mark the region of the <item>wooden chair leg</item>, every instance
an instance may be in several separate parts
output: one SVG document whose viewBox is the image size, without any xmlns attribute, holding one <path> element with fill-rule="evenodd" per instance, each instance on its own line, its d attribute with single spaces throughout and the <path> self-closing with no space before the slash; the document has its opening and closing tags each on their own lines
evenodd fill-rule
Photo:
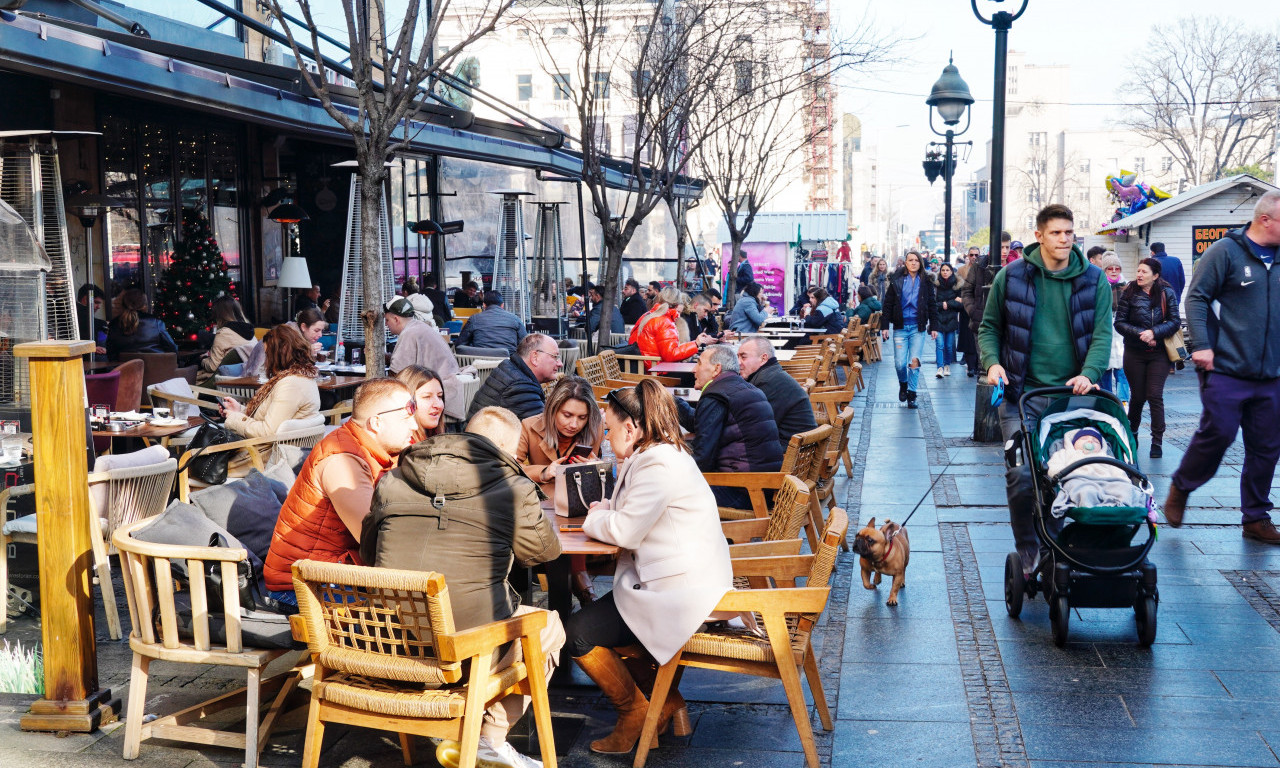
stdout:
<svg viewBox="0 0 1280 768">
<path fill-rule="evenodd" d="M 412 735 L 404 732 L 399 734 L 403 762 L 405 766 L 411 766 L 416 762 L 414 745 L 412 739 Z"/>
<path fill-rule="evenodd" d="M 245 716 L 245 768 L 257 768 L 258 752 L 258 735 L 260 720 L 260 695 L 261 669 L 248 669 L 247 674 Z"/>
<path fill-rule="evenodd" d="M 812 645 L 811 640 L 807 645 L 805 654 L 804 667 L 809 687 L 819 714 L 820 720 L 825 731 L 833 730 L 833 723 L 829 709 Z"/>
<path fill-rule="evenodd" d="M 9 594 L 8 562 L 8 548 L 9 540 L 7 536 L 0 535 L 0 587 L 3 591 L 0 595 L 0 628 L 0 635 L 7 633 L 7 611 Z M 0 518 L 0 525 L 5 521 Z M 1 518 L 4 510 L 0 510 Z"/>
<path fill-rule="evenodd" d="M 123 755 L 124 759 L 136 759 L 139 753 L 149 670 L 150 659 L 134 652 L 132 660 Z"/>
<path fill-rule="evenodd" d="M 793 660 L 785 624 L 781 616 L 772 617 L 766 616 L 766 629 L 774 649 L 778 672 L 785 691 L 792 716 L 805 753 L 807 768 L 820 768 L 820 762 L 805 700 L 798 669 Z"/>
<path fill-rule="evenodd" d="M 300 768 L 317 768 L 323 739 L 325 725 L 320 716 L 320 700 L 313 692 L 309 706 L 303 756 Z M 320 681 L 320 675 L 316 675 L 316 681 Z"/>
<path fill-rule="evenodd" d="M 676 655 L 658 670 L 651 693 L 649 705 L 644 724 L 636 749 L 636 753 L 633 762 L 633 768 L 644 768 L 650 746 L 656 737 L 662 708 L 665 703 L 679 667 L 682 651 L 677 651 Z"/>
<path fill-rule="evenodd" d="M 815 488 L 810 491 L 809 506 L 810 523 L 807 527 L 807 535 L 809 547 L 811 552 L 817 552 L 819 543 L 819 538 L 824 527 L 824 517 L 822 513 L 819 499 Z"/>
<path fill-rule="evenodd" d="M 485 682 L 489 679 L 491 664 L 490 654 L 482 654 L 471 659 L 471 669 L 467 689 L 467 695 L 464 706 L 462 730 L 460 738 L 460 751 L 459 768 L 476 768 L 478 745 L 485 706 L 484 696 Z"/>
<path fill-rule="evenodd" d="M 94 560 L 95 572 L 97 576 L 110 638 L 115 641 L 121 639 L 121 627 L 108 554 L 100 530 L 91 531 L 90 539 Z"/>
<path fill-rule="evenodd" d="M 530 691 L 530 700 L 544 768 L 556 768 L 556 755 L 550 705 L 548 697 L 546 674 L 546 660 L 539 639 L 535 637 L 525 637 L 521 639 L 523 655 L 525 659 Z"/>
</svg>

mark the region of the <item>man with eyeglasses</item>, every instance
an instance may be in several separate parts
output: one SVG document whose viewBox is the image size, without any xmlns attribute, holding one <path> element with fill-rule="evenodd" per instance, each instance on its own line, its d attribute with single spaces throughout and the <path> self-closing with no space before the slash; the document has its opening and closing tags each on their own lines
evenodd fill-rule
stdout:
<svg viewBox="0 0 1280 768">
<path fill-rule="evenodd" d="M 543 333 L 532 333 L 523 338 L 510 358 L 502 362 L 489 376 L 474 397 L 467 414 L 468 420 L 483 408 L 493 406 L 511 410 L 520 420 L 543 413 L 545 405 L 545 396 L 541 384 L 554 380 L 562 365 L 559 349 L 555 340 Z"/>
<path fill-rule="evenodd" d="M 291 565 L 301 559 L 363 565 L 358 549 L 364 518 L 369 514 L 375 485 L 384 473 L 393 468 L 400 453 L 410 446 L 415 428 L 415 401 L 407 387 L 393 378 L 369 380 L 356 389 L 351 419 L 325 437 L 313 449 L 303 465 L 280 511 L 263 569 L 266 585 L 271 597 L 296 611 L 296 597 L 293 591 Z"/>
</svg>

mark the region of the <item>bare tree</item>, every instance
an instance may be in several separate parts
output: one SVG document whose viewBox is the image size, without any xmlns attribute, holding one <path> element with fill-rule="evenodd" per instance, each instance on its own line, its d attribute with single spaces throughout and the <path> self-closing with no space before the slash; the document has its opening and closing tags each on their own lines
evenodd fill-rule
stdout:
<svg viewBox="0 0 1280 768">
<path fill-rule="evenodd" d="M 564 0 L 528 6 L 523 22 L 530 30 L 541 66 L 554 80 L 558 97 L 571 103 L 579 132 L 575 145 L 583 157 L 583 181 L 590 193 L 593 215 L 601 226 L 606 254 L 601 317 L 609 317 L 617 301 L 618 279 L 625 250 L 643 221 L 686 182 L 689 159 L 707 137 L 705 133 L 693 130 L 692 119 L 719 86 L 741 19 L 754 8 L 769 5 L 765 0 L 685 0 L 681 2 L 619 3 L 606 0 Z M 622 145 L 613 152 L 611 117 L 622 121 Z M 609 323 L 600 323 L 599 343 L 608 343 Z"/>
<path fill-rule="evenodd" d="M 1040 139 L 1029 147 L 1023 161 L 1013 168 L 1013 178 L 1019 181 L 1016 185 L 1021 198 L 1014 202 L 1020 206 L 1019 214 L 1006 222 L 1006 229 L 1012 231 L 1033 216 L 1046 205 L 1057 202 L 1068 203 L 1067 189 L 1076 183 L 1078 156 L 1074 153 L 1066 153 L 1061 134 L 1037 133 Z"/>
<path fill-rule="evenodd" d="M 792 172 L 814 145 L 829 139 L 835 127 L 830 117 L 818 122 L 806 115 L 807 102 L 829 87 L 838 73 L 887 61 L 897 41 L 876 32 L 866 19 L 843 38 L 834 38 L 828 30 L 815 29 L 804 12 L 781 5 L 769 9 L 763 24 L 737 17 L 738 27 L 728 66 L 721 71 L 721 81 L 692 119 L 693 131 L 707 136 L 695 151 L 697 175 L 704 180 L 726 223 L 730 241 L 728 280 L 735 279 L 742 247 L 752 229 L 756 215 L 793 180 Z M 726 302 L 732 306 L 737 291 L 726 290 Z"/>
<path fill-rule="evenodd" d="M 466 16 L 451 19 L 455 32 L 448 45 L 439 45 L 439 31 L 450 10 L 451 0 L 408 0 L 399 28 L 388 28 L 384 0 L 351 0 L 341 3 L 349 46 L 350 70 L 340 71 L 320 54 L 322 34 L 313 13 L 312 0 L 295 0 L 303 24 L 293 23 L 280 0 L 260 0 L 286 36 L 304 82 L 333 120 L 352 136 L 363 193 L 361 200 L 362 244 L 363 318 L 368 377 L 385 375 L 385 336 L 382 318 L 382 265 L 378 224 L 388 171 L 384 163 L 399 151 L 408 147 L 414 135 L 408 124 L 433 81 L 452 66 L 466 47 L 494 30 L 497 22 L 516 0 L 470 0 Z M 335 71 L 351 79 L 357 92 L 355 115 L 335 104 L 335 89 L 331 82 Z"/>
<path fill-rule="evenodd" d="M 1272 53 L 1275 42 L 1269 34 L 1236 20 L 1213 17 L 1187 17 L 1169 25 L 1155 26 L 1149 44 L 1139 49 L 1130 62 L 1132 77 L 1119 89 L 1120 97 L 1132 103 L 1122 124 L 1166 149 L 1192 185 L 1220 178 L 1225 168 L 1263 161 L 1271 156 L 1272 116 L 1276 98 L 1276 67 Z"/>
</svg>

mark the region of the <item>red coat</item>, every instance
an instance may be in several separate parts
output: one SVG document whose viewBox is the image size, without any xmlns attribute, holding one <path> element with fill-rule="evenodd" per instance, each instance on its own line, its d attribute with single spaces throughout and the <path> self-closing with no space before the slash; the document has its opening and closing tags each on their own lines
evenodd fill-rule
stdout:
<svg viewBox="0 0 1280 768">
<path fill-rule="evenodd" d="M 679 339 L 676 323 L 681 320 L 676 308 L 671 308 L 662 316 L 654 318 L 645 323 L 636 336 L 636 342 L 640 349 L 642 355 L 657 356 L 664 362 L 675 362 L 684 360 L 698 353 L 697 341 L 690 341 L 682 344 Z"/>
<path fill-rule="evenodd" d="M 293 591 L 291 567 L 294 561 L 303 559 L 363 565 L 359 555 L 359 546 L 321 488 L 315 467 L 321 461 L 336 454 L 345 453 L 358 457 L 373 470 L 375 486 L 380 476 L 394 465 L 395 460 L 380 447 L 366 431 L 350 421 L 342 427 L 329 434 L 314 447 L 300 471 L 279 515 L 263 570 L 267 589 L 274 591 Z"/>
</svg>

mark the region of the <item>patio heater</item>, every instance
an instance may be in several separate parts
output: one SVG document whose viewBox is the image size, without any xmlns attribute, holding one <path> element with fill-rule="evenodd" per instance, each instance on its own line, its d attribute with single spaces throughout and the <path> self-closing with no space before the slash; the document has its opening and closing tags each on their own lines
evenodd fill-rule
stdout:
<svg viewBox="0 0 1280 768">
<path fill-rule="evenodd" d="M 523 210 L 521 198 L 533 194 L 526 191 L 508 190 L 493 190 L 492 194 L 501 195 L 501 202 L 497 252 L 493 270 L 493 289 L 501 294 L 506 309 L 518 317 L 527 325 L 531 319 L 529 290 L 530 284 L 530 267 L 525 243 Z"/>
<path fill-rule="evenodd" d="M 14 207 L 0 199 L 0 421 L 18 421 L 22 432 L 31 432 L 31 385 L 27 359 L 14 356 L 14 346 L 21 343 L 47 340 L 47 282 L 52 263 L 34 231 Z"/>
<path fill-rule="evenodd" d="M 565 332 L 564 321 L 566 294 L 564 283 L 564 251 L 561 226 L 560 207 L 564 202 L 539 202 L 534 236 L 535 248 L 532 267 L 532 311 L 534 324 L 541 330 L 561 337 Z"/>
<path fill-rule="evenodd" d="M 41 244 L 51 264 L 47 277 L 45 300 L 46 334 L 40 337 L 58 340 L 78 340 L 78 328 L 74 314 L 75 287 L 73 282 L 56 138 L 48 131 L 25 131 L 0 134 L 0 199 L 9 204 L 31 228 L 37 241 Z M 89 283 L 93 284 L 92 236 L 90 231 L 85 238 L 90 252 L 87 262 Z M 119 205 L 114 199 L 101 196 L 83 196 L 103 199 L 107 205 Z M 92 314 L 93 300 L 89 296 L 88 311 Z M 92 215 L 96 218 L 106 208 L 100 208 Z M 73 207 L 72 212 L 80 215 L 84 223 L 84 215 Z"/>
<path fill-rule="evenodd" d="M 361 316 L 365 309 L 364 296 L 362 255 L 363 237 L 362 210 L 363 187 L 359 174 L 353 174 L 351 179 L 347 223 L 347 235 L 344 253 L 339 319 L 336 331 L 336 341 L 339 349 L 352 343 L 364 344 L 364 328 Z M 384 194 L 379 216 L 378 229 L 380 246 L 379 251 L 382 263 L 382 283 L 378 307 L 394 296 L 390 233 L 386 197 Z"/>
</svg>

